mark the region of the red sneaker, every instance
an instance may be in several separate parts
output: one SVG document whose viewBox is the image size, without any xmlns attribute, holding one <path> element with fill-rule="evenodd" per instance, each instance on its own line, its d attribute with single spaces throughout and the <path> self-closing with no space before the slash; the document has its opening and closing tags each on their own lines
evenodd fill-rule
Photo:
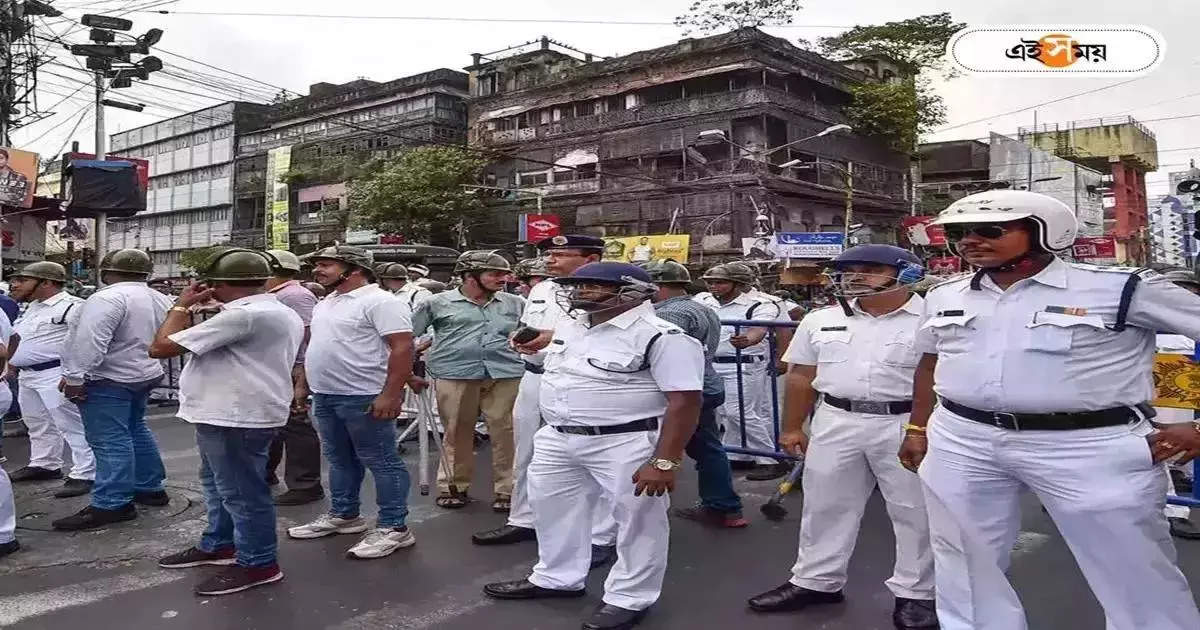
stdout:
<svg viewBox="0 0 1200 630">
<path fill-rule="evenodd" d="M 196 594 L 202 596 L 211 596 L 231 594 L 282 580 L 284 575 L 277 565 L 273 565 L 265 567 L 244 567 L 235 565 L 199 584 L 195 589 Z"/>
</svg>

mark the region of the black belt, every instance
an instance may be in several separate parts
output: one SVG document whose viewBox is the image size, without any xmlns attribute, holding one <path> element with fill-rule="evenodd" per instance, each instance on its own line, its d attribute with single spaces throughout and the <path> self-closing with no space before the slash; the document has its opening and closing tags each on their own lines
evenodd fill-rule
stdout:
<svg viewBox="0 0 1200 630">
<path fill-rule="evenodd" d="M 17 368 L 20 370 L 43 371 L 61 366 L 61 360 L 53 360 L 28 366 L 24 366 Z"/>
<path fill-rule="evenodd" d="M 942 397 L 940 404 L 952 413 L 974 421 L 1009 430 L 1080 430 L 1127 424 L 1143 419 L 1134 409 L 1129 407 L 1118 407 L 1094 411 L 1050 413 L 1016 413 L 984 411 L 962 405 Z M 1152 409 L 1147 406 L 1146 418 L 1154 415 Z"/>
<path fill-rule="evenodd" d="M 712 358 L 713 363 L 727 364 L 746 363 L 752 363 L 762 361 L 767 358 L 763 355 L 741 355 L 740 358 L 736 355 L 731 356 L 716 356 Z"/>
<path fill-rule="evenodd" d="M 543 374 L 545 370 L 543 366 L 525 362 L 524 367 L 525 371 L 536 374 Z"/>
<path fill-rule="evenodd" d="M 657 418 L 647 418 L 617 425 L 597 426 L 582 426 L 572 425 L 558 426 L 552 425 L 559 433 L 581 435 L 608 435 L 644 431 L 653 431 L 658 429 L 659 424 Z"/>
<path fill-rule="evenodd" d="M 856 401 L 840 398 L 826 394 L 822 394 L 824 402 L 839 409 L 855 413 L 886 415 L 895 415 L 911 413 L 912 409 L 912 401 Z"/>
</svg>

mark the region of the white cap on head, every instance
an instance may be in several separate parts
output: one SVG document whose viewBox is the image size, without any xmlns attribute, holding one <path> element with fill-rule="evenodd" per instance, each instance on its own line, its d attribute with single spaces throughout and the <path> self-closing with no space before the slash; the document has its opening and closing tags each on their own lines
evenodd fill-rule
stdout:
<svg viewBox="0 0 1200 630">
<path fill-rule="evenodd" d="M 1077 234 L 1078 224 L 1074 212 L 1064 203 L 1047 195 L 1026 191 L 1004 190 L 993 190 L 969 195 L 954 202 L 940 213 L 933 223 L 937 225 L 972 223 L 997 223 L 1028 219 L 1038 224 L 1038 242 L 1043 249 L 1052 252 L 1062 251 L 1071 247 Z"/>
<path fill-rule="evenodd" d="M 425 265 L 419 264 L 412 264 L 407 266 L 409 273 L 414 273 L 424 278 L 429 276 L 429 269 Z"/>
</svg>

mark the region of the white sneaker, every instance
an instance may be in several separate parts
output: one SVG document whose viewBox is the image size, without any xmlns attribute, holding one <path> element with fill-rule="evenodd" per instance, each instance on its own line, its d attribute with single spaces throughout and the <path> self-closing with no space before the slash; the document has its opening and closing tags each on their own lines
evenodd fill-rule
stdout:
<svg viewBox="0 0 1200 630">
<path fill-rule="evenodd" d="M 297 539 L 309 539 L 322 537 L 335 534 L 354 534 L 366 531 L 368 527 L 366 520 L 361 517 L 346 519 L 327 514 L 323 514 L 311 523 L 287 529 L 289 537 Z"/>
<path fill-rule="evenodd" d="M 414 545 L 416 541 L 414 536 L 410 529 L 399 531 L 388 528 L 379 528 L 370 532 L 357 544 L 346 552 L 348 556 L 361 559 L 371 559 L 385 557 L 398 549 Z"/>
</svg>

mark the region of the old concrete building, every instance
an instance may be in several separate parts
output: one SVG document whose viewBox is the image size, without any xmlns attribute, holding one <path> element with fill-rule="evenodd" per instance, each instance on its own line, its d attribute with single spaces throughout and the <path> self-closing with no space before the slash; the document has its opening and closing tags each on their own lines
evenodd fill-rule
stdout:
<svg viewBox="0 0 1200 630">
<path fill-rule="evenodd" d="M 495 151 L 498 159 L 487 169 L 485 185 L 513 190 L 494 223 L 472 230 L 473 241 L 498 244 L 515 240 L 515 210 L 532 211 L 539 196 L 546 212 L 559 213 L 564 228 L 609 236 L 669 233 L 690 234 L 693 254 L 732 255 L 741 253 L 741 238 L 752 235 L 759 211 L 768 216 L 775 231 L 843 231 L 845 171 L 852 172 L 854 222 L 867 224 L 860 238 L 891 243 L 901 214 L 908 213 L 907 156 L 886 149 L 880 140 L 844 132 L 795 143 L 848 120 L 840 109 L 850 101 L 849 88 L 871 77 L 751 28 L 606 59 L 582 53 L 543 38 L 526 47 L 473 56 L 469 113 L 471 146 Z"/>
<path fill-rule="evenodd" d="M 185 270 L 178 264 L 181 251 L 226 243 L 230 240 L 235 147 L 237 135 L 246 129 L 261 126 L 269 106 L 242 102 L 229 102 L 149 125 L 110 135 L 110 153 L 126 157 L 149 160 L 149 179 L 146 210 L 134 217 L 109 220 L 108 250 L 130 247 L 148 250 L 155 264 L 155 276 L 161 278 L 180 278 Z"/>
<path fill-rule="evenodd" d="M 454 70 L 440 69 L 387 82 L 360 79 L 339 85 L 320 83 L 312 85 L 308 95 L 278 104 L 263 127 L 239 136 L 232 238 L 235 244 L 253 247 L 265 247 L 270 231 L 266 218 L 266 172 L 269 152 L 287 152 L 290 164 L 280 175 L 287 188 L 278 198 L 287 199 L 290 215 L 290 249 L 303 254 L 336 240 L 345 242 L 348 212 L 346 181 L 369 159 L 393 154 L 400 147 L 430 142 L 457 143 L 465 142 L 467 74 Z"/>
</svg>

